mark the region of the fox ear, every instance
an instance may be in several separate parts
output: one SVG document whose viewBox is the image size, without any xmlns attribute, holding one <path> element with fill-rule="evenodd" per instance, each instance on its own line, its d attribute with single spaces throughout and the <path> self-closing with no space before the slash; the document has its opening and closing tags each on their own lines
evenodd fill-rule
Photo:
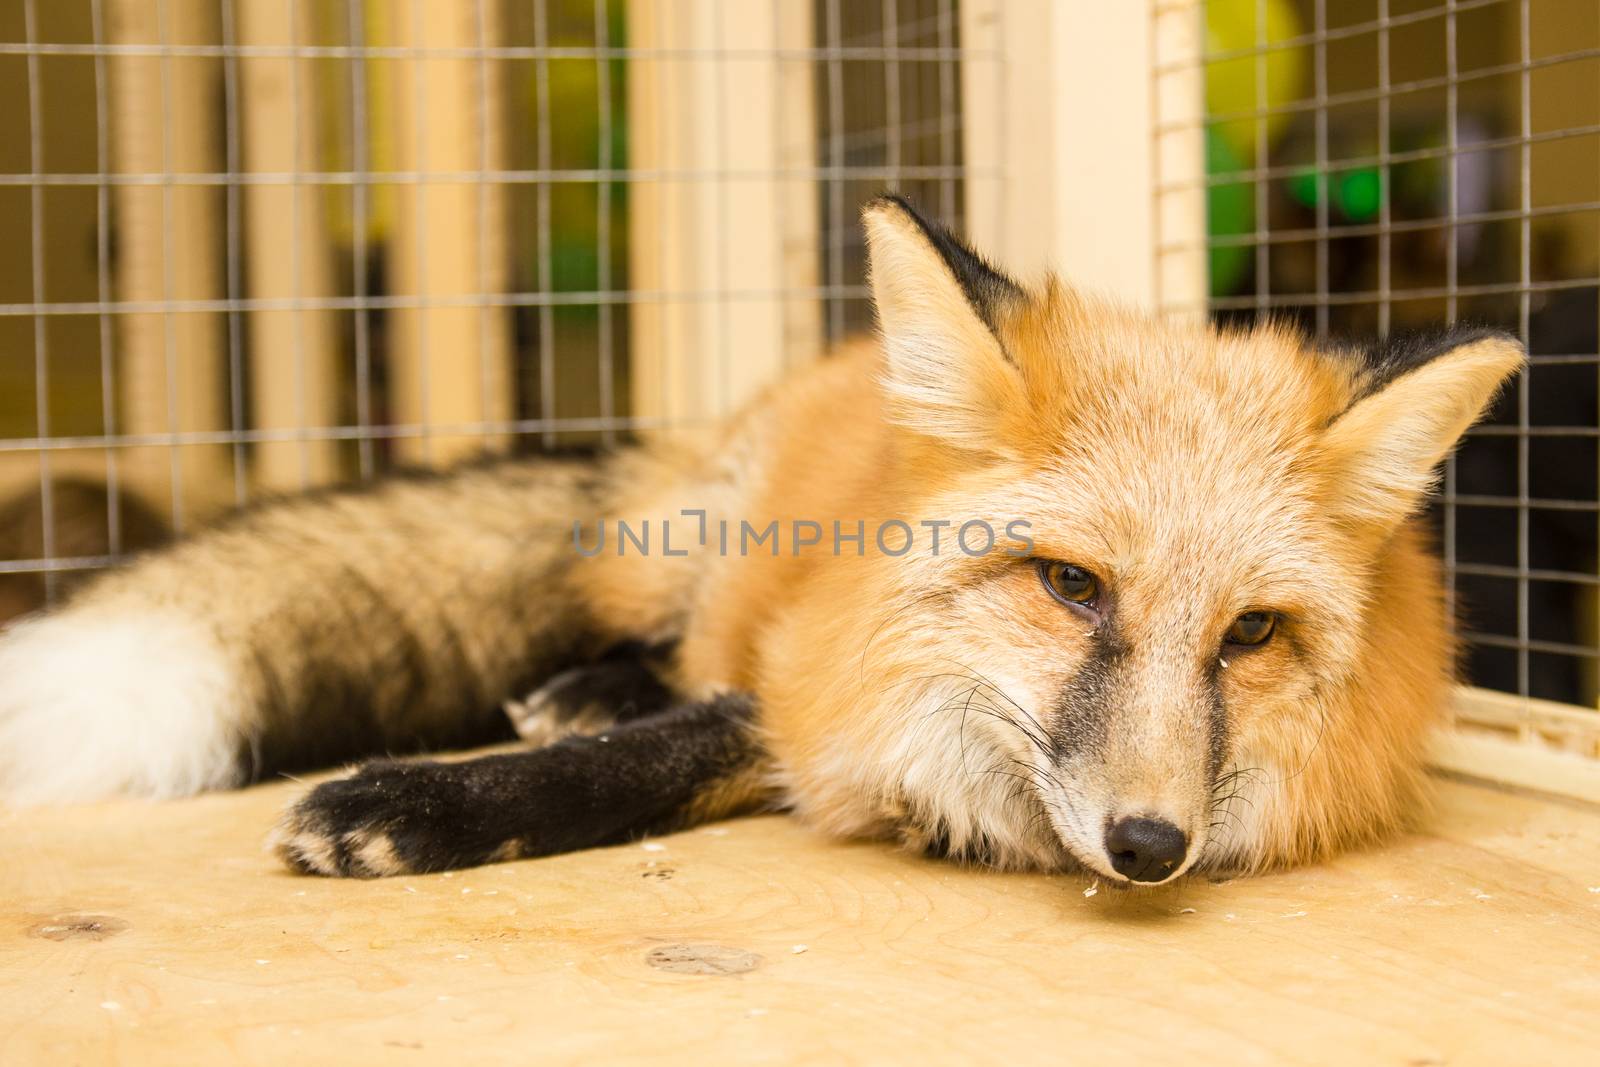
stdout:
<svg viewBox="0 0 1600 1067">
<path fill-rule="evenodd" d="M 924 219 L 902 198 L 885 196 L 868 203 L 863 215 L 870 261 L 869 277 L 886 353 L 884 381 L 895 420 L 908 428 L 975 451 L 993 451 L 1001 447 L 999 428 L 1007 411 L 1023 402 L 1022 380 L 996 335 L 996 325 L 1010 303 L 1022 301 L 1024 291 L 941 227 Z"/>
<path fill-rule="evenodd" d="M 1524 365 L 1525 353 L 1517 339 L 1494 330 L 1458 330 L 1440 337 L 1388 346 L 1368 355 L 1361 394 L 1325 431 L 1324 443 L 1333 459 L 1334 491 L 1343 514 L 1351 520 L 1393 526 L 1414 512 L 1437 479 L 1437 467 L 1469 427 L 1482 415 L 1504 382 Z"/>
</svg>

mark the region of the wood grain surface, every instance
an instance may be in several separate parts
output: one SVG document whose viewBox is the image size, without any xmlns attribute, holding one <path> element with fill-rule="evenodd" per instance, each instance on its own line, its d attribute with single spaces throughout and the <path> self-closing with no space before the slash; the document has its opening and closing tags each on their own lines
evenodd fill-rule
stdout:
<svg viewBox="0 0 1600 1067">
<path fill-rule="evenodd" d="M 623 847 L 436 876 L 354 883 L 293 876 L 260 848 L 275 811 L 299 786 L 287 783 L 162 805 L 127 803 L 0 815 L 0 1063 L 651 1063 L 1114 1063 L 1120 1060 L 1343 1064 L 1596 1063 L 1600 1044 L 1600 811 L 1444 781 L 1430 832 L 1325 866 L 1218 885 L 1200 880 L 1132 895 L 1074 876 L 1020 876 L 959 869 L 875 845 L 830 842 L 781 817 L 750 819 Z"/>
</svg>

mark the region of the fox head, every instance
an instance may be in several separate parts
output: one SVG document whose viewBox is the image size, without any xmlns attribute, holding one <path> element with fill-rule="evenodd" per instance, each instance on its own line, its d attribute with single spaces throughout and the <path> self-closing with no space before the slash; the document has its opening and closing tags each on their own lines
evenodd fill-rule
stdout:
<svg viewBox="0 0 1600 1067">
<path fill-rule="evenodd" d="M 866 208 L 871 288 L 882 332 L 878 376 L 893 442 L 879 495 L 884 513 L 1026 525 L 1025 544 L 975 555 L 960 551 L 871 559 L 833 594 L 832 618 L 860 616 L 859 633 L 833 621 L 852 676 L 833 688 L 865 687 L 850 743 L 874 753 L 861 773 L 886 817 L 951 850 L 1001 863 L 1074 861 L 1113 881 L 1162 882 L 1193 868 L 1249 869 L 1312 858 L 1383 833 L 1414 807 L 1425 740 L 1449 696 L 1454 654 L 1438 570 L 1413 522 L 1443 459 L 1525 358 L 1511 336 L 1475 330 L 1370 352 L 1319 347 L 1280 325 L 1236 333 L 1151 317 L 1074 293 L 1051 279 L 1031 288 L 1009 279 L 899 199 L 883 198 Z"/>
</svg>

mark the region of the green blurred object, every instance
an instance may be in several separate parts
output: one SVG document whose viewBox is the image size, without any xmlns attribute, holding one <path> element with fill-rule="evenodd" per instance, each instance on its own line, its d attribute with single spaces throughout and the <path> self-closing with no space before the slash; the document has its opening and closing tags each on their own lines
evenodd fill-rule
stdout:
<svg viewBox="0 0 1600 1067">
<path fill-rule="evenodd" d="M 1292 0 L 1211 0 L 1205 7 L 1207 56 L 1252 50 L 1264 45 L 1262 53 L 1206 62 L 1205 109 L 1208 116 L 1267 110 L 1299 99 L 1304 95 L 1307 61 L 1306 47 L 1272 47 L 1301 36 L 1305 30 Z M 1257 159 L 1258 132 L 1269 145 L 1280 137 L 1293 116 L 1285 110 L 1259 116 L 1208 123 L 1206 135 L 1209 286 L 1212 297 L 1231 295 L 1248 278 L 1253 258 L 1252 246 L 1243 243 L 1213 244 L 1215 238 L 1248 235 L 1256 229 L 1254 183 L 1247 178 L 1227 178 L 1232 174 L 1249 171 L 1265 162 Z M 1264 11 L 1264 22 L 1258 34 L 1257 9 Z"/>
<path fill-rule="evenodd" d="M 1247 234 L 1255 230 L 1253 183 L 1241 179 L 1207 185 L 1207 229 L 1209 238 Z M 1232 294 L 1251 268 L 1252 249 L 1246 244 L 1228 244 L 1208 247 L 1210 292 L 1213 297 Z M 1245 168 L 1229 139 L 1214 125 L 1206 130 L 1207 175 L 1227 174 Z"/>
<path fill-rule="evenodd" d="M 620 58 L 604 60 L 608 70 L 610 105 L 605 124 L 610 143 L 601 143 L 600 65 L 594 58 L 552 58 L 546 62 L 548 98 L 544 112 L 549 118 L 548 140 L 552 170 L 627 169 L 626 61 Z M 552 289 L 562 292 L 591 291 L 617 285 L 625 270 L 627 251 L 626 182 L 610 182 L 605 208 L 610 220 L 609 250 L 612 278 L 599 277 L 599 227 L 601 182 L 563 182 L 552 185 L 549 241 Z M 546 12 L 549 47 L 594 48 L 594 0 L 551 0 Z M 612 48 L 626 48 L 625 8 L 621 0 L 605 0 L 608 44 Z M 524 115 L 539 116 L 537 66 L 525 66 Z M 598 314 L 595 304 L 562 307 L 561 315 L 592 320 Z M 536 144 L 541 133 L 535 126 L 516 135 Z M 529 277 L 536 276 L 538 263 L 531 259 L 524 267 Z M 537 256 L 536 243 L 528 249 L 529 256 Z"/>
<path fill-rule="evenodd" d="M 1332 208 L 1343 222 L 1368 222 L 1377 215 L 1382 205 L 1382 184 L 1378 168 L 1360 168 L 1340 172 L 1329 177 L 1327 182 Z M 1300 170 L 1287 179 L 1286 187 L 1292 199 L 1306 208 L 1315 209 L 1321 198 L 1320 186 L 1317 170 L 1308 167 Z"/>
<path fill-rule="evenodd" d="M 1314 209 L 1320 200 L 1320 195 L 1317 171 L 1310 167 L 1305 167 L 1290 176 L 1286 182 L 1286 188 L 1291 198 L 1303 207 Z"/>
<path fill-rule="evenodd" d="M 1342 215 L 1349 221 L 1364 222 L 1376 217 L 1382 205 L 1382 187 L 1381 176 L 1377 168 L 1363 168 L 1344 172 L 1338 178 L 1334 194 Z"/>
</svg>

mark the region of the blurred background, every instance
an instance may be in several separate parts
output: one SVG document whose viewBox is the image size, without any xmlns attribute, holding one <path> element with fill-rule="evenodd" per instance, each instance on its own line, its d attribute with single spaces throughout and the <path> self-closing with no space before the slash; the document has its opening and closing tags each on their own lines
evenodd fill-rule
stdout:
<svg viewBox="0 0 1600 1067">
<path fill-rule="evenodd" d="M 1010 264 L 1060 263 L 1071 280 L 1226 324 L 1289 317 L 1317 336 L 1362 339 L 1459 320 L 1504 327 L 1529 342 L 1533 365 L 1450 465 L 1433 521 L 1466 635 L 1464 670 L 1474 684 L 1521 697 L 1514 713 L 1488 704 L 1478 717 L 1527 739 L 1599 755 L 1600 619 L 1600 5 L 1593 0 L 1154 0 L 1107 6 L 1065 0 L 14 0 L 0 7 L 0 249 L 0 619 L 38 608 L 99 568 L 263 495 L 358 481 L 401 467 L 619 438 L 717 417 L 792 364 L 869 325 L 857 208 L 884 188 L 902 191 Z"/>
<path fill-rule="evenodd" d="M 1266 313 L 1293 318 L 1320 335 L 1370 337 L 1457 321 L 1499 326 L 1525 338 L 1534 357 L 1531 370 L 1460 450 L 1433 515 L 1455 576 L 1454 589 L 1469 635 L 1469 675 L 1481 685 L 1592 706 L 1595 696 L 1597 516 L 1597 330 L 1600 326 L 1600 5 L 1590 1 L 1322 3 L 1207 4 L 1206 154 L 1210 307 L 1218 321 L 1251 321 Z"/>
<path fill-rule="evenodd" d="M 0 4 L 0 174 L 0 611 L 12 615 L 41 603 L 88 570 L 267 492 L 303 489 L 471 455 L 613 439 L 618 433 L 718 415 L 748 391 L 729 352 L 757 378 L 870 323 L 856 210 L 869 195 L 898 187 L 959 226 L 963 215 L 959 23 L 954 0 L 748 5 L 602 0 L 70 0 Z"/>
</svg>

